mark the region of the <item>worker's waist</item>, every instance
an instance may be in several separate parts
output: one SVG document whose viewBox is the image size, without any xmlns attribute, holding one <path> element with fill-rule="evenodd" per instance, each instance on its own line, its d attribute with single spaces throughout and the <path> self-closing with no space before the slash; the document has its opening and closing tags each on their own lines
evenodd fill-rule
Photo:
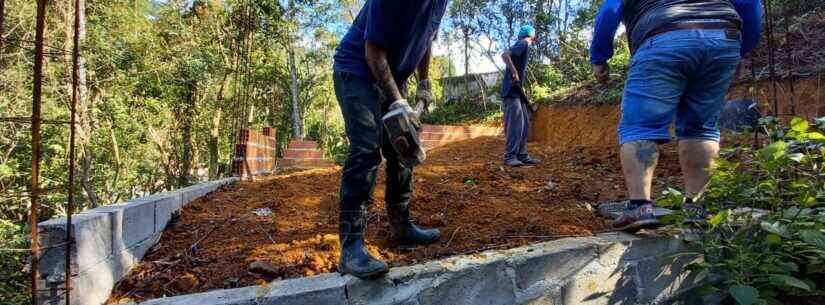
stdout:
<svg viewBox="0 0 825 305">
<path fill-rule="evenodd" d="M 666 24 L 655 29 L 645 36 L 645 40 L 662 34 L 679 30 L 698 30 L 702 29 L 709 30 L 732 30 L 732 35 L 736 35 L 738 38 L 740 27 L 738 24 L 733 22 L 722 20 L 689 20 L 687 21 L 682 21 Z"/>
</svg>

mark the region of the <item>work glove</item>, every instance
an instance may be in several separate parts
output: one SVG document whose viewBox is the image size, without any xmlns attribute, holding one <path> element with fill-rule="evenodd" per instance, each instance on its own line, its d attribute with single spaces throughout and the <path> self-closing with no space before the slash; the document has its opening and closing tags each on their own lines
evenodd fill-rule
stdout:
<svg viewBox="0 0 825 305">
<path fill-rule="evenodd" d="M 406 113 L 406 115 L 409 119 L 411 123 L 416 130 L 420 130 L 421 126 L 418 115 L 412 108 L 405 99 L 399 99 L 390 104 L 388 111 L 388 113 L 392 112 L 398 109 Z"/>
<path fill-rule="evenodd" d="M 606 63 L 603 64 L 599 64 L 593 65 L 594 78 L 602 84 L 606 84 L 608 83 L 610 79 L 609 70 L 609 65 Z"/>
<path fill-rule="evenodd" d="M 429 79 L 424 79 L 419 82 L 417 87 L 416 96 L 416 103 L 423 103 L 423 113 L 427 113 L 429 107 L 435 100 L 435 98 L 431 91 L 431 83 Z"/>
</svg>

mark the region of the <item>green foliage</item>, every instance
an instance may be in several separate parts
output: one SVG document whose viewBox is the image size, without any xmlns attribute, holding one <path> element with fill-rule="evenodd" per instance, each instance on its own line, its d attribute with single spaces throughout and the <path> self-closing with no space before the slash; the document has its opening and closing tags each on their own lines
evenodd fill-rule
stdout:
<svg viewBox="0 0 825 305">
<path fill-rule="evenodd" d="M 427 115 L 423 117 L 422 122 L 428 124 L 452 125 L 461 124 L 471 124 L 494 125 L 500 123 L 502 119 L 503 113 L 500 108 L 500 104 L 494 103 L 488 103 L 486 106 L 477 101 L 469 99 L 463 99 L 454 101 L 445 105 L 441 105 Z"/>
<path fill-rule="evenodd" d="M 712 170 L 713 174 L 703 201 L 714 216 L 710 221 L 709 231 L 698 242 L 702 247 L 707 263 L 694 264 L 691 270 L 709 270 L 720 274 L 724 279 L 717 287 L 726 292 L 739 304 L 802 304 L 808 300 L 817 300 L 825 296 L 825 215 L 825 137 L 820 136 L 824 130 L 800 118 L 794 118 L 786 128 L 772 118 L 765 118 L 761 128 L 772 135 L 772 142 L 761 149 L 740 148 L 724 151 L 723 156 Z M 677 207 L 681 202 L 678 191 L 669 190 L 657 202 Z M 741 210 L 745 207 L 766 210 L 767 214 L 760 217 L 752 210 Z"/>
<path fill-rule="evenodd" d="M 4 270 L 0 274 L 0 297 L 3 301 L 3 304 L 14 305 L 28 304 L 31 301 L 26 293 L 27 287 L 26 283 L 27 278 L 23 272 L 25 261 L 25 253 L 19 252 L 8 252 L 0 251 L 0 270 Z M 24 227 L 6 220 L 0 219 L 0 249 L 19 249 L 27 247 L 27 243 L 24 238 Z"/>
</svg>

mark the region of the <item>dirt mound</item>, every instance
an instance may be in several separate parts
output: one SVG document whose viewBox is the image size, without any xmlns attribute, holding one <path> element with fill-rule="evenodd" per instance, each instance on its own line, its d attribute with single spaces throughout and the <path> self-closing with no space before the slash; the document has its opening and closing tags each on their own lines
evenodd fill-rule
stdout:
<svg viewBox="0 0 825 305">
<path fill-rule="evenodd" d="M 560 151 L 582 146 L 597 147 L 616 147 L 618 142 L 616 129 L 621 115 L 619 105 L 602 105 L 600 106 L 544 106 L 539 108 L 533 121 L 530 140 L 546 144 L 550 150 Z"/>
<path fill-rule="evenodd" d="M 497 248 L 508 248 L 560 237 L 590 235 L 607 229 L 605 221 L 595 216 L 586 204 L 621 197 L 624 192 L 616 148 L 603 146 L 560 151 L 531 144 L 531 152 L 546 161 L 537 167 L 514 169 L 501 166 L 503 139 L 487 137 L 465 141 L 432 150 L 427 164 L 416 169 L 413 214 L 419 224 L 442 229 L 442 240 L 438 243 L 411 251 L 398 248 L 388 239 L 389 229 L 383 204 L 383 172 L 376 193 L 376 202 L 369 210 L 367 238 L 371 252 L 397 266 L 412 264 L 434 259 Z M 260 281 L 304 276 L 336 271 L 339 247 L 337 235 L 337 199 L 340 169 L 316 169 L 307 171 L 278 174 L 256 182 L 238 182 L 186 206 L 179 218 L 168 227 L 159 243 L 117 288 L 110 301 L 139 300 L 226 288 L 254 285 Z M 657 180 L 657 189 L 661 189 L 661 183 L 678 183 L 675 154 L 670 146 L 664 152 Z M 274 274 L 264 277 L 247 271 L 253 262 L 265 262 L 274 266 Z M 260 217 L 252 211 L 267 207 L 273 214 Z"/>
</svg>

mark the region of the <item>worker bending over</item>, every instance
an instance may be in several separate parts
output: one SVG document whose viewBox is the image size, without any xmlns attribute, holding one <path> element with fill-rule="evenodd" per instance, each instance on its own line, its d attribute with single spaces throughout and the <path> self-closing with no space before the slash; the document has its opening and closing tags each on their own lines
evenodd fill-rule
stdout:
<svg viewBox="0 0 825 305">
<path fill-rule="evenodd" d="M 364 237 L 366 207 L 374 201 L 372 195 L 376 182 L 377 171 L 383 156 L 386 160 L 386 184 L 385 201 L 393 239 L 400 244 L 409 245 L 431 244 L 439 240 L 440 232 L 436 229 L 422 229 L 412 223 L 410 215 L 410 202 L 413 191 L 413 169 L 404 165 L 390 143 L 383 127 L 381 118 L 391 103 L 404 100 L 403 93 L 408 78 L 417 70 L 418 80 L 418 99 L 432 99 L 428 76 L 432 45 L 446 9 L 447 0 L 367 0 L 334 54 L 333 78 L 335 93 L 345 121 L 346 134 L 350 144 L 348 156 L 343 168 L 340 192 L 340 208 L 339 231 L 342 249 L 338 270 L 361 278 L 380 276 L 388 271 L 387 264 L 370 255 L 365 247 Z"/>
<path fill-rule="evenodd" d="M 618 130 L 621 147 L 621 160 L 630 200 L 625 212 L 613 222 L 614 229 L 634 231 L 643 228 L 653 228 L 661 225 L 654 216 L 651 198 L 651 185 L 659 154 L 658 145 L 670 141 L 669 127 L 674 122 L 681 167 L 685 182 L 686 201 L 681 207 L 688 223 L 702 223 L 706 220 L 705 209 L 698 200 L 709 180 L 709 170 L 718 154 L 720 135 L 718 121 L 725 97 L 741 57 L 757 46 L 761 28 L 761 1 L 755 0 L 605 0 L 597 15 L 590 53 L 595 77 L 605 84 L 609 78 L 609 67 L 607 61 L 613 56 L 613 40 L 620 21 L 625 25 L 632 55 L 623 95 L 621 119 Z"/>
</svg>

